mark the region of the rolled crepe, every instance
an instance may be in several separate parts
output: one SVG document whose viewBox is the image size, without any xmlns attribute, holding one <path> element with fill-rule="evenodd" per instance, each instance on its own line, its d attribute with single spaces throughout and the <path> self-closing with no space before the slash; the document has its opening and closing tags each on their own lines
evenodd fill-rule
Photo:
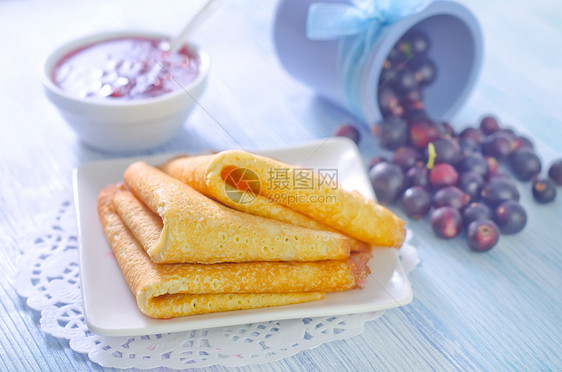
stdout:
<svg viewBox="0 0 562 372">
<path fill-rule="evenodd" d="M 179 157 L 170 161 L 159 167 L 163 171 L 173 177 L 187 184 L 199 192 L 224 204 L 240 211 L 260 216 L 303 227 L 321 230 L 331 230 L 331 228 L 311 218 L 281 204 L 269 202 L 266 196 L 260 195 L 258 191 L 250 201 L 242 201 L 243 192 L 237 192 L 236 187 L 225 182 L 222 178 L 215 180 L 208 179 L 213 176 L 208 174 L 208 166 L 214 160 L 216 155 L 204 155 L 192 157 Z"/>
<path fill-rule="evenodd" d="M 142 162 L 133 163 L 125 172 L 124 180 L 136 198 L 124 196 L 115 199 L 116 210 L 124 222 L 154 261 L 158 263 L 204 263 L 266 261 L 311 261 L 344 259 L 349 257 L 351 246 L 359 244 L 357 241 L 336 233 L 305 228 L 245 213 L 229 208 L 206 197 L 185 184 Z M 148 211 L 158 216 L 151 215 L 141 220 L 139 216 Z M 144 209 L 139 201 L 147 207 Z M 160 226 L 158 219 L 162 221 Z"/>
<path fill-rule="evenodd" d="M 323 181 L 316 172 L 310 175 L 310 183 L 313 187 L 293 187 L 303 180 L 298 180 L 299 168 L 269 158 L 235 150 L 229 150 L 213 155 L 190 157 L 181 157 L 174 159 L 159 167 L 166 173 L 186 183 L 200 192 L 233 208 L 252 214 L 312 228 L 321 228 L 327 226 L 345 234 L 375 246 L 389 246 L 400 247 L 405 239 L 404 222 L 387 209 L 373 201 L 365 198 L 356 191 L 350 192 L 344 190 L 338 185 Z M 247 171 L 258 180 L 254 183 L 242 182 L 229 182 L 229 175 Z M 244 200 L 236 200 L 236 189 L 243 191 L 239 195 L 245 196 L 247 192 L 254 192 L 257 197 Z M 272 176 L 272 172 L 283 175 L 284 187 L 280 189 L 279 180 Z M 313 200 L 323 200 L 327 202 L 310 202 Z M 234 177 L 242 180 L 249 177 Z M 334 196 L 330 199 L 325 197 Z"/>
<path fill-rule="evenodd" d="M 368 275 L 369 271 L 366 265 L 369 258 L 367 253 L 356 254 L 349 259 L 341 261 L 301 262 L 272 262 L 228 263 L 208 265 L 202 264 L 157 264 L 153 262 L 115 211 L 113 200 L 124 190 L 116 185 L 111 185 L 100 191 L 98 199 L 98 211 L 106 236 L 129 287 L 135 296 L 139 309 L 146 315 L 157 318 L 165 318 L 222 311 L 236 310 L 292 304 L 322 299 L 325 291 L 339 291 L 356 287 L 359 281 Z"/>
</svg>

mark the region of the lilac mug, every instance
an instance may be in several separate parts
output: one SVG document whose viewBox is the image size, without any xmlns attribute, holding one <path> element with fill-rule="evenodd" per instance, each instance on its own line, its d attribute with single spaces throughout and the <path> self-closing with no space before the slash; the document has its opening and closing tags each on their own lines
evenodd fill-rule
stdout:
<svg viewBox="0 0 562 372">
<path fill-rule="evenodd" d="M 362 122 L 372 125 L 381 120 L 382 115 L 378 106 L 377 93 L 378 83 L 383 64 L 392 48 L 403 35 L 412 30 L 417 30 L 426 34 L 432 43 L 427 56 L 434 61 L 438 72 L 436 80 L 424 89 L 424 106 L 430 117 L 446 121 L 450 119 L 467 98 L 477 79 L 483 58 L 483 43 L 481 31 L 476 19 L 466 7 L 453 1 L 430 1 L 421 9 L 392 22 L 382 25 L 365 49 L 364 56 L 360 61 L 351 59 L 351 64 L 345 65 L 345 52 L 351 50 L 343 44 L 349 37 L 334 38 L 333 40 L 317 40 L 307 37 L 307 18 L 311 4 L 318 3 L 348 6 L 353 2 L 342 0 L 280 0 L 276 13 L 274 24 L 274 42 L 278 57 L 282 65 L 293 77 L 312 88 L 320 95 L 337 105 L 346 109 Z M 352 72 L 341 74 L 344 68 Z"/>
</svg>

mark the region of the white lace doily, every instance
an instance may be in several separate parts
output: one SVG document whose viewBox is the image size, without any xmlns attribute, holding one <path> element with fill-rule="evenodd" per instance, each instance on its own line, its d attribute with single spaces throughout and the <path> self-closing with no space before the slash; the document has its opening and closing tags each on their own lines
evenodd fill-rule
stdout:
<svg viewBox="0 0 562 372">
<path fill-rule="evenodd" d="M 27 299 L 27 304 L 33 309 L 41 312 L 40 325 L 43 331 L 55 337 L 68 339 L 70 347 L 77 352 L 86 353 L 92 361 L 106 367 L 146 369 L 160 367 L 179 369 L 201 367 L 214 365 L 235 366 L 264 363 L 278 360 L 331 341 L 349 338 L 361 333 L 365 322 L 382 316 L 382 311 L 352 315 L 285 320 L 183 332 L 135 337 L 105 337 L 94 334 L 87 327 L 82 310 L 79 275 L 76 225 L 72 203 L 64 201 L 53 223 L 46 226 L 44 231 L 38 233 L 32 243 L 24 251 L 16 284 L 19 294 Z M 403 264 L 407 272 L 411 271 L 419 261 L 415 248 L 407 242 L 401 250 Z"/>
</svg>

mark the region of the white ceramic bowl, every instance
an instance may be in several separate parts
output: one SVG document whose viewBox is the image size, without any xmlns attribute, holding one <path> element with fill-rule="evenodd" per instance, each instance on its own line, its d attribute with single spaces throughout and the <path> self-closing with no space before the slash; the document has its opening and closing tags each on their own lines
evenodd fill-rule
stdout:
<svg viewBox="0 0 562 372">
<path fill-rule="evenodd" d="M 121 37 L 134 36 L 165 39 L 170 36 L 157 33 L 138 31 L 120 31 L 95 34 L 69 42 L 59 47 L 48 56 L 43 66 L 42 81 L 48 97 L 84 143 L 99 150 L 117 153 L 132 153 L 148 149 L 164 143 L 174 135 L 184 123 L 186 118 L 205 88 L 210 64 L 209 58 L 205 51 L 193 44 L 189 44 L 188 50 L 200 59 L 199 73 L 196 79 L 182 89 L 152 98 L 124 101 L 82 98 L 63 90 L 52 81 L 51 75 L 56 63 L 68 53 L 83 46 L 109 39 Z"/>
</svg>

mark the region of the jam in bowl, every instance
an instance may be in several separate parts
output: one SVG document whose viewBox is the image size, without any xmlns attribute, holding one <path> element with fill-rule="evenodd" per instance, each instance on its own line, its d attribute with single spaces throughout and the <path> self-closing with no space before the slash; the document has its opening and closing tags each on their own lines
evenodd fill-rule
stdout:
<svg viewBox="0 0 562 372">
<path fill-rule="evenodd" d="M 117 153 L 127 153 L 138 152 L 164 143 L 179 130 L 204 89 L 209 68 L 209 59 L 206 53 L 194 44 L 188 44 L 175 53 L 168 53 L 168 36 L 143 32 L 115 32 L 89 36 L 68 43 L 55 50 L 47 59 L 44 65 L 42 80 L 48 97 L 57 107 L 62 115 L 86 145 L 102 150 Z"/>
<path fill-rule="evenodd" d="M 155 97 L 181 89 L 191 83 L 198 76 L 200 60 L 185 47 L 178 52 L 169 54 L 167 41 L 155 38 L 129 37 L 120 37 L 114 39 L 106 40 L 82 47 L 69 53 L 58 62 L 52 72 L 52 80 L 62 89 L 78 96 L 88 98 L 101 98 L 131 100 Z"/>
</svg>

